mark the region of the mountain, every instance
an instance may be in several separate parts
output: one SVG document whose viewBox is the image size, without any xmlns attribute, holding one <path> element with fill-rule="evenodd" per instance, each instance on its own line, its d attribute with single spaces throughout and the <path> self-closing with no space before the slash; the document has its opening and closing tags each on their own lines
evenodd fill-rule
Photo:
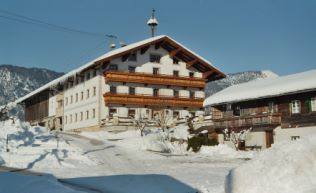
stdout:
<svg viewBox="0 0 316 193">
<path fill-rule="evenodd" d="M 10 102 L 14 101 L 18 98 L 25 95 L 30 92 L 51 81 L 59 77 L 65 73 L 57 72 L 45 69 L 37 68 L 26 68 L 17 66 L 9 65 L 0 65 L 0 105 Z"/>
<path fill-rule="evenodd" d="M 221 90 L 230 86 L 247 82 L 257 80 L 269 78 L 275 78 L 279 76 L 273 72 L 267 70 L 265 71 L 248 71 L 236 73 L 229 74 L 228 73 L 226 78 L 208 83 L 205 89 L 205 93 L 206 97 L 207 97 Z"/>
</svg>

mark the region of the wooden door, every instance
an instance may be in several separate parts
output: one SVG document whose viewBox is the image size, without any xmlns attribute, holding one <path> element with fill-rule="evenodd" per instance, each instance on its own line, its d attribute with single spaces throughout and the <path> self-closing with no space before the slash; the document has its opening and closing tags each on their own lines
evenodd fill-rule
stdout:
<svg viewBox="0 0 316 193">
<path fill-rule="evenodd" d="M 267 148 L 272 147 L 270 146 L 274 143 L 273 134 L 273 130 L 267 130 L 265 131 L 266 137 L 266 146 Z"/>
</svg>

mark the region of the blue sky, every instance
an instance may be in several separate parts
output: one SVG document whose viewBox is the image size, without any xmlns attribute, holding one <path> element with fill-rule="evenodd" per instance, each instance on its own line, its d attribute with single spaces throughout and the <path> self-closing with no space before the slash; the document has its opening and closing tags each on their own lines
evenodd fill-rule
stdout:
<svg viewBox="0 0 316 193">
<path fill-rule="evenodd" d="M 150 37 L 149 29 L 146 23 L 153 7 L 157 10 L 156 15 L 159 23 L 157 34 L 167 34 L 210 61 L 225 73 L 230 73 L 251 70 L 271 70 L 281 75 L 289 74 L 316 68 L 316 1 L 310 0 L 267 0 L 263 1 L 247 0 L 168 0 L 117 0 L 113 1 L 101 0 L 30 0 L 26 1 L 20 0 L 0 0 L 0 9 L 8 11 L 54 24 L 85 31 L 103 34 L 115 34 L 122 41 L 130 43 Z M 64 32 L 4 19 L 5 14 L 0 11 L 0 64 L 11 64 L 28 67 L 38 67 L 67 72 L 108 51 L 108 39 L 103 37 Z"/>
</svg>

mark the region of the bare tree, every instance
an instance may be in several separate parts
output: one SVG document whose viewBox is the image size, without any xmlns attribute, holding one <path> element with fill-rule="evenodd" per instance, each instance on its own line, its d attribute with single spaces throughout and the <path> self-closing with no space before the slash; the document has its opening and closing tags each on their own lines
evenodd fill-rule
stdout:
<svg viewBox="0 0 316 193">
<path fill-rule="evenodd" d="M 162 130 L 163 132 L 167 131 L 165 130 L 168 129 L 168 124 L 171 118 L 169 114 L 168 114 L 166 110 L 162 110 L 160 111 L 155 115 L 154 119 L 156 123 Z"/>
<path fill-rule="evenodd" d="M 245 142 L 245 140 L 247 136 L 252 129 L 252 127 L 248 128 L 250 129 L 245 129 L 238 132 L 236 132 L 232 130 L 229 130 L 227 127 L 224 131 L 224 134 L 227 138 L 229 135 L 230 139 L 230 140 L 234 145 L 237 151 L 240 149 L 240 144 L 244 142 Z"/>
<path fill-rule="evenodd" d="M 149 122 L 148 118 L 142 117 L 144 116 L 139 116 L 140 117 L 138 119 L 133 118 L 135 117 L 130 117 L 133 119 L 134 127 L 135 125 L 136 129 L 140 130 L 142 138 L 144 134 L 144 131 L 146 127 L 149 123 Z"/>
</svg>

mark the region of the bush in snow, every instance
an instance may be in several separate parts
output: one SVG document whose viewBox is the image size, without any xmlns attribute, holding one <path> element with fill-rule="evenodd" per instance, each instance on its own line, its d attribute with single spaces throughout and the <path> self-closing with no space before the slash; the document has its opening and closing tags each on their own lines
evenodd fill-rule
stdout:
<svg viewBox="0 0 316 193">
<path fill-rule="evenodd" d="M 198 152 L 200 149 L 202 145 L 211 146 L 217 145 L 219 144 L 217 140 L 215 139 L 210 139 L 206 136 L 208 135 L 197 135 L 199 136 L 194 136 L 188 139 L 188 144 L 187 148 L 188 152 L 192 147 L 192 149 L 194 152 Z"/>
</svg>

